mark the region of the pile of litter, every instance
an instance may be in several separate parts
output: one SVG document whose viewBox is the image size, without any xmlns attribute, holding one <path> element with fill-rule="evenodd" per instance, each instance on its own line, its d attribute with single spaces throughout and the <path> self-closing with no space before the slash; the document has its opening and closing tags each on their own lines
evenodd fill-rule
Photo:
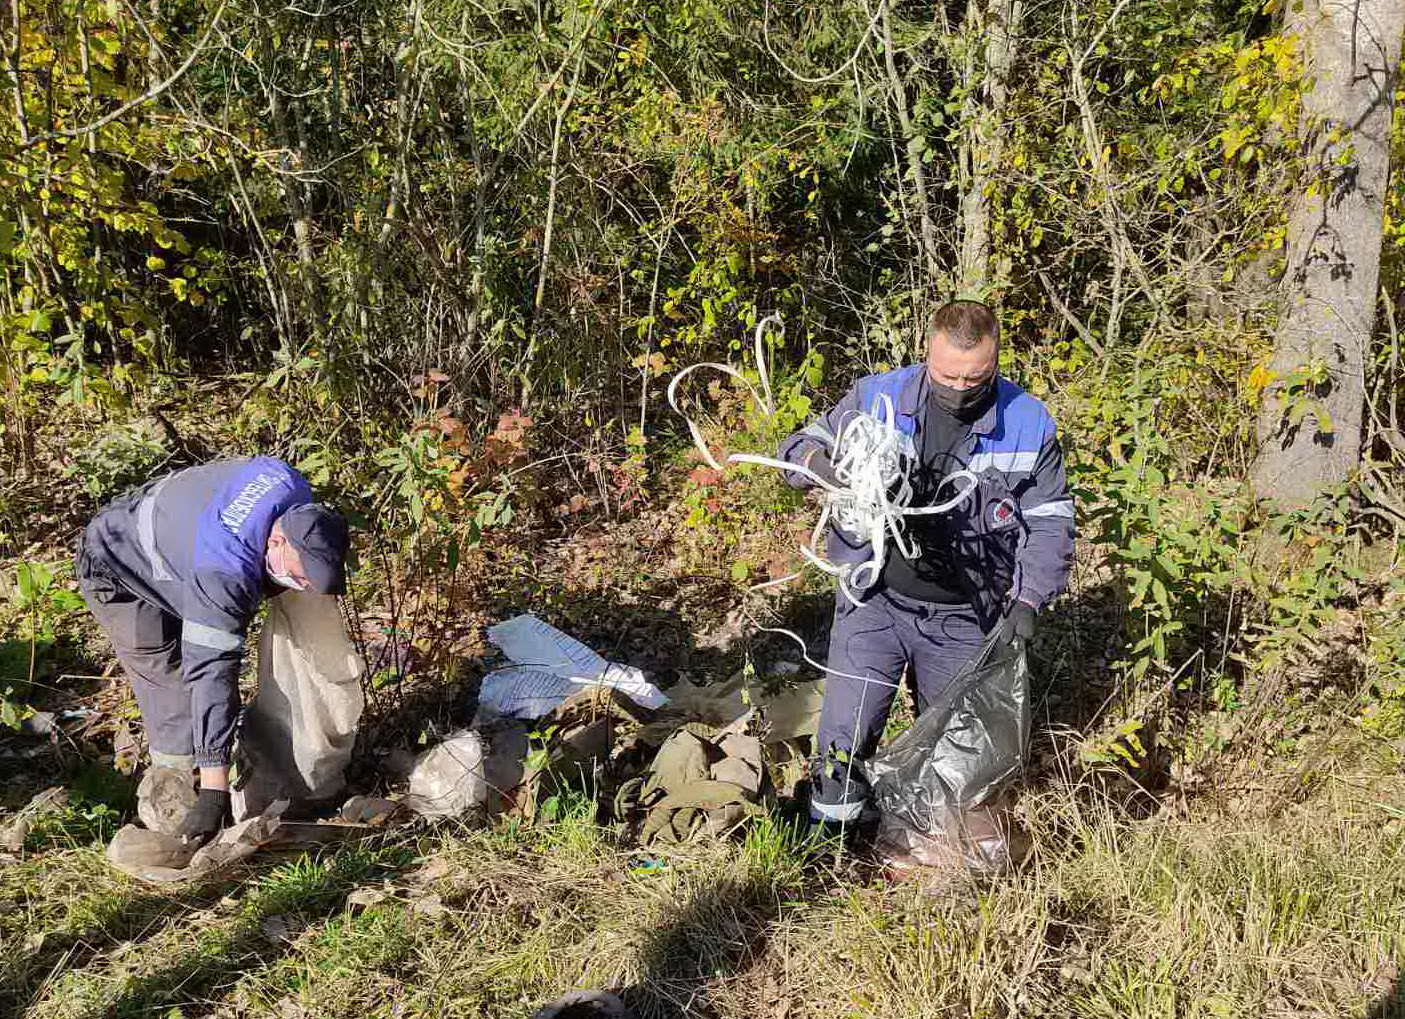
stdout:
<svg viewBox="0 0 1405 1019">
<path fill-rule="evenodd" d="M 195 798 L 191 775 L 169 767 L 150 767 L 137 791 L 140 825 L 125 825 L 107 848 L 111 865 L 144 881 L 161 884 L 215 878 L 253 855 L 360 837 L 419 817 L 481 819 L 509 812 L 532 820 L 550 809 L 568 787 L 595 796 L 599 819 L 646 845 L 726 835 L 774 801 L 780 770 L 803 763 L 817 722 L 822 692 L 817 682 L 796 682 L 770 697 L 740 674 L 716 685 L 677 684 L 667 696 L 637 669 L 609 661 L 574 638 L 528 614 L 491 626 L 488 636 L 510 663 L 484 677 L 472 726 L 449 734 L 413 759 L 402 793 L 386 799 L 346 795 L 345 777 L 363 704 L 359 683 L 363 669 L 332 600 L 290 593 L 273 601 L 260 645 L 258 693 L 249 706 L 235 754 L 234 794 L 235 824 L 199 850 L 174 834 Z"/>
<path fill-rule="evenodd" d="M 331 599 L 289 596 L 275 600 L 260 649 L 259 684 L 236 754 L 235 824 L 199 850 L 174 834 L 194 800 L 192 776 L 168 767 L 149 768 L 138 791 L 140 821 L 119 831 L 106 853 L 113 866 L 145 881 L 164 884 L 217 877 L 255 854 L 361 837 L 421 817 L 482 821 L 493 816 L 552 817 L 567 790 L 593 798 L 598 823 L 613 826 L 622 838 L 646 847 L 728 836 L 771 806 L 804 776 L 822 699 L 821 683 L 797 679 L 798 666 L 783 662 L 781 681 L 767 690 L 743 672 L 716 684 L 677 683 L 665 694 L 634 668 L 608 661 L 579 641 L 531 615 L 520 615 L 488 629 L 509 663 L 485 677 L 472 726 L 449 734 L 413 759 L 402 790 L 390 798 L 347 796 L 344 775 L 362 708 L 360 665 Z M 917 723 L 863 768 L 880 814 L 879 849 L 891 859 L 989 872 L 1017 864 L 1023 853 L 1008 794 L 1021 769 L 1030 729 L 1027 669 L 1022 649 L 992 642 Z"/>
<path fill-rule="evenodd" d="M 715 685 L 677 684 L 665 695 L 637 670 L 607 661 L 572 637 L 528 614 L 490 628 L 488 636 L 514 663 L 485 677 L 473 730 L 456 733 L 417 762 L 408 803 L 421 811 L 460 812 L 466 803 L 533 818 L 566 787 L 595 795 L 599 818 L 645 845 L 724 835 L 774 799 L 775 781 L 770 770 L 803 758 L 807 749 L 793 744 L 814 735 L 821 698 L 819 682 L 800 682 L 773 696 L 749 687 L 743 674 Z"/>
</svg>

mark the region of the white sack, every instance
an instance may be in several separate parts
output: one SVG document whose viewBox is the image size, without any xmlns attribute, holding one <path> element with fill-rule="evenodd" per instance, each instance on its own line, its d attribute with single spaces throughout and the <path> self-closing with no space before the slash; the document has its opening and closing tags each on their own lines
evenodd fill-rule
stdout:
<svg viewBox="0 0 1405 1019">
<path fill-rule="evenodd" d="M 417 813 L 428 816 L 457 816 L 473 808 L 486 805 L 489 793 L 485 763 L 486 750 L 483 739 L 475 732 L 464 730 L 452 734 L 441 743 L 419 755 L 410 776 L 408 793 L 401 802 Z"/>
<path fill-rule="evenodd" d="M 277 799 L 327 799 L 344 788 L 343 772 L 350 759 L 364 700 L 360 682 L 365 666 L 348 637 L 336 597 L 290 589 L 271 599 L 260 639 L 257 693 L 245 712 L 236 756 L 241 774 L 232 800 L 236 819 L 260 814 Z"/>
</svg>

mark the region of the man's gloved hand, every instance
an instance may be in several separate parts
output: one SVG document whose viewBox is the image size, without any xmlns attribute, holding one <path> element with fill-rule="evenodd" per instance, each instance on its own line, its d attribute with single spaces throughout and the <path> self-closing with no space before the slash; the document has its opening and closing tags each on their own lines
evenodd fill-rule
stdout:
<svg viewBox="0 0 1405 1019">
<path fill-rule="evenodd" d="M 231 819 L 231 798 L 228 790 L 200 789 L 195 804 L 187 814 L 177 833 L 191 844 L 201 846 L 210 841 Z"/>
<path fill-rule="evenodd" d="M 1010 603 L 995 629 L 1000 643 L 1012 643 L 1017 636 L 1024 641 L 1028 641 L 1034 635 L 1037 610 L 1031 605 L 1019 599 Z"/>
</svg>

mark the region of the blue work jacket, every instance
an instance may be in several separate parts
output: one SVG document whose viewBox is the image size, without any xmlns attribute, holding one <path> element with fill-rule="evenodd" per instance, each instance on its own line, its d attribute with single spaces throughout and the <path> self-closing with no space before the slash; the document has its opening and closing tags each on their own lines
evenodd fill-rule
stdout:
<svg viewBox="0 0 1405 1019">
<path fill-rule="evenodd" d="M 264 598 L 281 590 L 271 583 L 265 564 L 268 537 L 275 521 L 292 507 L 313 501 L 309 483 L 290 465 L 269 456 L 221 461 L 177 471 L 156 479 L 107 505 L 89 524 L 84 539 L 86 555 L 134 596 L 181 621 L 181 670 L 192 697 L 195 763 L 204 766 L 227 762 L 237 723 L 239 670 L 248 629 Z"/>
<path fill-rule="evenodd" d="M 1074 505 L 1070 495 L 1054 421 L 1043 403 L 1014 383 L 998 377 L 996 397 L 989 409 L 972 425 L 968 437 L 953 452 L 960 464 L 977 475 L 979 483 L 971 496 L 953 510 L 953 560 L 974 593 L 972 603 L 988 625 L 1010 600 L 1018 598 L 1040 609 L 1066 588 L 1074 553 Z M 843 425 L 857 412 L 877 415 L 882 395 L 893 403 L 895 428 L 911 442 L 911 454 L 920 448 L 929 383 L 925 365 L 920 364 L 862 378 L 831 410 L 782 442 L 778 458 L 800 465 L 815 448 L 829 452 Z M 869 542 L 831 525 L 827 540 L 827 556 L 839 566 L 855 566 L 872 558 Z M 786 474 L 787 482 L 797 488 L 813 487 L 813 482 L 798 473 Z"/>
</svg>

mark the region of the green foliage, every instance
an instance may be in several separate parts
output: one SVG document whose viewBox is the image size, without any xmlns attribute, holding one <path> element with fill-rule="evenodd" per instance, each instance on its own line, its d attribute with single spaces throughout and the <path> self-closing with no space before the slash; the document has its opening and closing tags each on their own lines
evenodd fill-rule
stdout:
<svg viewBox="0 0 1405 1019">
<path fill-rule="evenodd" d="M 150 479 L 171 459 L 172 451 L 164 435 L 149 420 L 118 422 L 101 430 L 89 441 L 75 446 L 63 468 L 64 475 L 78 480 L 86 494 L 99 503 Z"/>
<path fill-rule="evenodd" d="M 33 714 L 33 709 L 19 700 L 19 695 L 13 686 L 7 684 L 0 692 L 0 724 L 13 729 L 19 729 L 22 722 Z M 4 654 L 9 654 L 9 645 L 0 645 Z"/>
<path fill-rule="evenodd" d="M 0 353 L 5 399 L 0 439 L 32 478 L 51 461 L 94 502 L 159 470 L 170 450 L 140 416 L 157 405 L 214 455 L 272 452 L 287 457 L 366 530 L 380 587 L 416 591 L 414 615 L 458 612 L 452 591 L 466 563 L 492 542 L 528 542 L 590 520 L 658 510 L 676 496 L 685 523 L 676 552 L 689 571 L 730 588 L 789 573 L 802 502 L 772 472 L 739 467 L 720 476 L 683 459 L 687 440 L 661 398 L 670 373 L 699 359 L 750 365 L 749 332 L 761 314 L 781 310 L 788 338 L 771 349 L 778 413 L 766 420 L 735 386 L 699 380 L 690 392 L 714 449 L 766 451 L 861 374 L 919 357 L 925 312 L 957 291 L 972 207 L 985 203 L 990 235 L 988 273 L 973 286 L 999 303 L 1006 335 L 1001 368 L 1053 405 L 1087 525 L 1123 593 L 1115 665 L 1132 700 L 1176 681 L 1223 708 L 1245 703 L 1245 681 L 1291 667 L 1312 627 L 1336 625 L 1363 581 L 1334 557 L 1359 536 L 1348 518 L 1296 525 L 1291 548 L 1318 548 L 1276 572 L 1254 559 L 1259 521 L 1237 484 L 1254 452 L 1254 420 L 1271 385 L 1289 418 L 1332 433 L 1319 405 L 1325 364 L 1276 380 L 1266 369 L 1273 289 L 1297 167 L 1304 55 L 1266 9 L 1236 0 L 1026 5 L 1001 109 L 986 109 L 989 11 L 981 3 L 942 10 L 773 2 L 589 2 L 533 8 L 514 3 L 307 6 L 185 0 L 153 10 L 20 0 L 14 39 L 16 113 L 0 122 Z M 1397 472 L 1401 372 L 1393 346 L 1372 356 L 1373 464 Z M 26 680 L 55 629 L 14 626 L 5 674 Z M 1400 199 L 1388 196 L 1384 277 L 1389 292 L 1400 275 Z M 104 124 L 98 122 L 190 59 L 189 70 L 157 95 Z M 972 173 L 998 127 L 1001 157 L 977 195 Z M 115 423 L 95 435 L 73 434 L 69 416 Z M 416 624 L 397 618 L 388 628 L 413 645 Z M 219 10 L 213 43 L 193 51 Z"/>
<path fill-rule="evenodd" d="M 795 528 L 795 508 L 803 504 L 800 494 L 788 488 L 774 470 L 747 464 L 725 465 L 720 472 L 700 463 L 687 474 L 680 503 L 687 512 L 683 525 L 695 532 L 680 553 L 691 568 L 716 576 L 721 565 L 732 586 L 743 586 L 780 577 L 794 571 L 786 557 L 794 550 L 778 547 Z M 813 349 L 797 367 L 772 380 L 776 413 L 766 416 L 746 387 L 732 380 L 707 382 L 702 372 L 691 377 L 697 390 L 687 401 L 719 463 L 736 451 L 774 457 L 779 442 L 814 416 L 815 402 L 810 395 L 822 379 L 824 357 Z M 695 450 L 688 448 L 689 463 L 698 459 Z M 755 386 L 759 380 L 753 375 L 749 378 Z"/>
<path fill-rule="evenodd" d="M 25 838 L 24 851 L 32 853 L 56 849 L 72 849 L 96 844 L 101 845 L 111 840 L 121 821 L 120 811 L 105 803 L 89 803 L 79 798 L 63 810 L 44 814 L 39 817 Z"/>
<path fill-rule="evenodd" d="M 1277 514 L 1264 523 L 1264 541 L 1283 550 L 1281 559 L 1266 555 L 1253 563 L 1250 577 L 1261 600 L 1255 617 L 1249 621 L 1245 659 L 1254 671 L 1272 673 L 1294 665 L 1296 655 L 1309 641 L 1343 656 L 1336 673 L 1355 671 L 1354 653 L 1345 650 L 1333 637 L 1339 637 L 1340 612 L 1353 607 L 1368 579 L 1357 563 L 1361 534 L 1351 526 L 1350 499 L 1341 492 L 1334 498 L 1325 496 L 1319 505 L 1306 512 Z M 1347 619 L 1346 643 L 1356 643 L 1353 622 Z"/>
<path fill-rule="evenodd" d="M 82 596 L 68 587 L 66 567 L 22 560 L 12 572 L 0 573 L 0 593 L 6 614 L 0 620 L 0 723 L 16 728 L 30 712 L 19 700 L 28 694 L 33 684 L 51 676 L 53 654 L 61 627 L 72 615 L 83 608 Z"/>
<path fill-rule="evenodd" d="M 1368 695 L 1362 718 L 1363 729 L 1383 738 L 1397 738 L 1405 734 L 1405 611 L 1405 578 L 1394 576 L 1375 611 L 1365 618 L 1366 667 L 1368 683 Z"/>
<path fill-rule="evenodd" d="M 23 848 L 28 854 L 56 850 L 70 850 L 102 845 L 109 841 L 123 820 L 133 810 L 136 780 L 121 774 L 104 764 L 88 761 L 79 761 L 64 768 L 63 778 L 66 800 L 36 814 L 24 839 Z"/>
</svg>

